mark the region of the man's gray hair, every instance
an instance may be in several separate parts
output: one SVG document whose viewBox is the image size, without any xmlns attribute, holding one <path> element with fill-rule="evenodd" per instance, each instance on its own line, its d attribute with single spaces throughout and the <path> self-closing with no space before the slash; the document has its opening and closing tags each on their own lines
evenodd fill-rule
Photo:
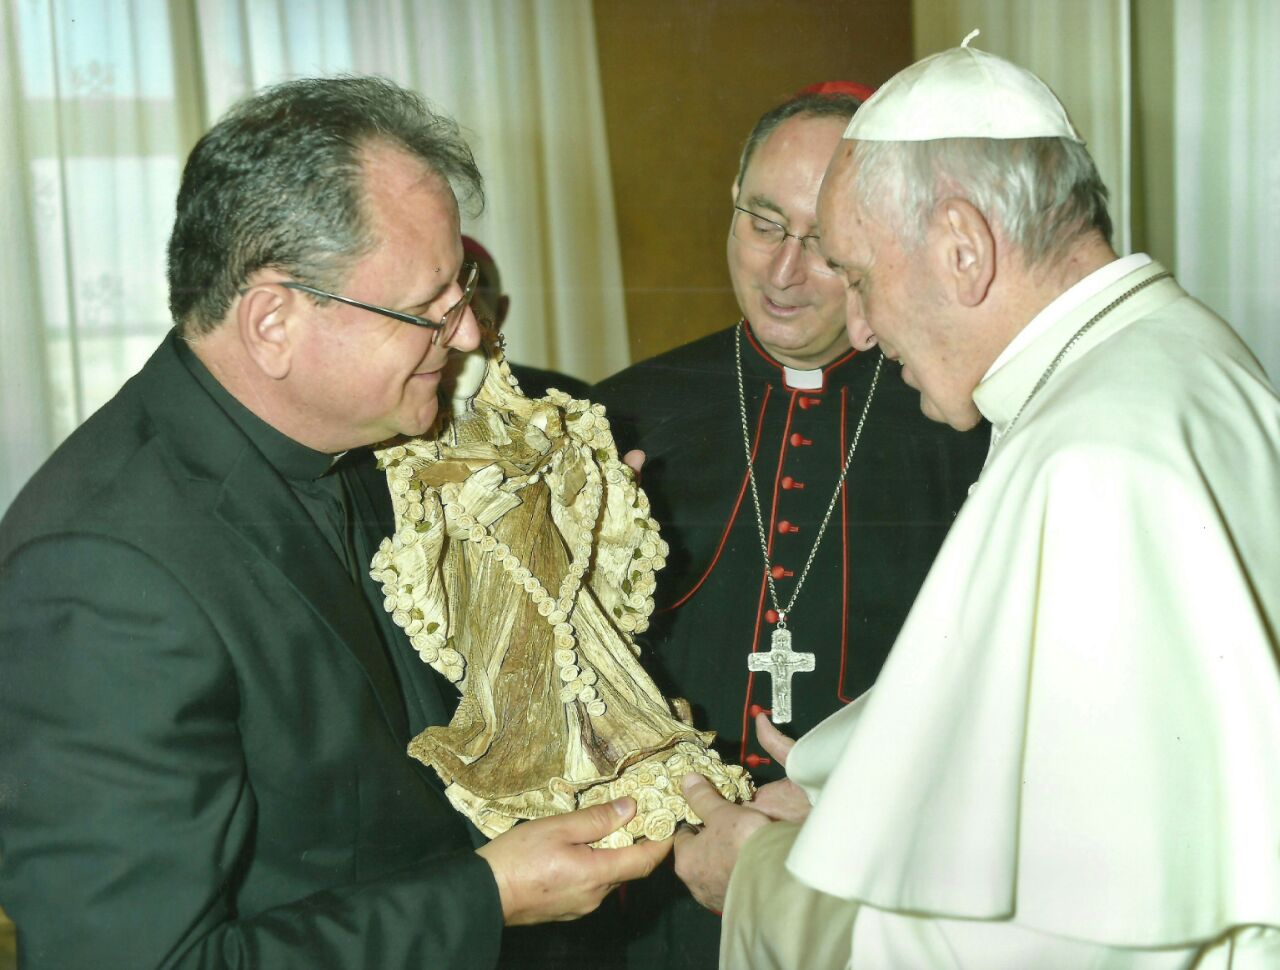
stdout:
<svg viewBox="0 0 1280 970">
<path fill-rule="evenodd" d="M 921 245 L 938 204 L 951 196 L 969 200 L 1020 251 L 1028 267 L 1050 262 L 1063 255 L 1077 238 L 1096 230 L 1110 243 L 1113 229 L 1107 208 L 1107 190 L 1084 146 L 1067 138 L 1048 137 L 1023 139 L 963 138 L 908 142 L 854 141 L 853 160 L 856 166 L 858 202 L 863 211 L 873 212 L 895 229 L 909 251 Z"/>
<path fill-rule="evenodd" d="M 483 206 L 483 180 L 456 122 L 434 111 L 424 98 L 380 77 L 301 78 L 265 89 L 234 106 L 195 146 L 184 168 L 168 255 L 171 312 L 180 332 L 188 338 L 214 330 L 253 272 L 269 267 L 306 284 L 327 290 L 339 290 L 355 262 L 375 247 L 365 200 L 364 164 L 369 147 L 381 142 L 399 149 L 447 181 L 461 204 L 478 213 Z"/>
</svg>

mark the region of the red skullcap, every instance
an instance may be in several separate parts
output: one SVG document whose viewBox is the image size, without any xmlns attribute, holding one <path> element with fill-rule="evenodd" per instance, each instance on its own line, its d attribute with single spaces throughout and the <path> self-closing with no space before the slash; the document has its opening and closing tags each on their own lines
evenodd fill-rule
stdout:
<svg viewBox="0 0 1280 970">
<path fill-rule="evenodd" d="M 796 97 L 814 94 L 829 95 L 841 94 L 850 95 L 864 102 L 870 98 L 875 92 L 875 88 L 857 82 L 836 80 L 816 83 L 802 89 L 796 93 Z"/>
<path fill-rule="evenodd" d="M 496 265 L 496 262 L 484 246 L 473 238 L 465 234 L 461 236 L 462 247 L 465 255 L 476 261 L 484 262 L 491 265 Z"/>
</svg>

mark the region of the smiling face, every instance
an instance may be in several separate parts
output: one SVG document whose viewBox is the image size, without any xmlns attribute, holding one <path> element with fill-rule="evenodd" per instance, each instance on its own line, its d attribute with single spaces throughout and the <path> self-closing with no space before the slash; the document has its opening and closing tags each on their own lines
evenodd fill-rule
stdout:
<svg viewBox="0 0 1280 970">
<path fill-rule="evenodd" d="M 440 375 L 452 349 L 469 350 L 479 345 L 478 326 L 469 307 L 450 347 L 434 344 L 436 331 L 332 301 L 324 306 L 313 305 L 298 347 L 292 379 L 292 411 L 307 414 L 309 423 L 324 432 L 328 452 L 379 442 L 398 435 L 418 436 L 428 431 L 437 416 Z M 457 204 L 447 181 L 398 149 L 376 144 L 365 154 L 366 208 L 376 248 L 357 262 L 341 290 L 343 296 L 438 321 L 463 293 L 456 280 L 462 258 Z"/>
<path fill-rule="evenodd" d="M 740 242 L 730 233 L 727 246 L 730 277 L 741 310 L 764 347 L 783 364 L 804 369 L 820 367 L 850 349 L 845 328 L 843 284 L 839 278 L 813 272 L 813 261 L 796 238 L 787 238 L 775 252 L 762 252 Z M 817 118 L 800 115 L 787 119 L 757 148 L 740 185 L 735 185 L 735 204 L 784 226 L 790 233 L 802 236 L 815 233 L 818 191 L 828 163 L 840 140 L 846 121 L 830 117 Z"/>
<path fill-rule="evenodd" d="M 845 143 L 833 158 L 819 197 L 818 214 L 822 235 L 821 249 L 846 286 L 848 335 L 854 346 L 864 348 L 878 344 L 886 356 L 901 363 L 903 380 L 921 393 L 921 409 L 927 417 L 965 431 L 981 420 L 971 394 L 985 371 L 983 349 L 967 335 L 945 284 L 946 241 L 938 226 L 933 226 L 918 249 L 907 253 L 889 225 L 861 207 L 855 188 L 857 174 L 850 143 Z"/>
</svg>

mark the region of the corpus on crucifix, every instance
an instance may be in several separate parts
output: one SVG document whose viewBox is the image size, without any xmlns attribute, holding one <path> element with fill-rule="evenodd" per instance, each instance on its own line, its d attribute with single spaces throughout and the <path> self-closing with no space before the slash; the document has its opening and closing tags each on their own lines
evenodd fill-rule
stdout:
<svg viewBox="0 0 1280 970">
<path fill-rule="evenodd" d="M 779 724 L 790 722 L 792 717 L 792 675 L 798 672 L 807 672 L 815 670 L 815 654 L 791 651 L 791 632 L 781 622 L 771 637 L 771 647 L 769 653 L 753 653 L 748 658 L 748 669 L 757 672 L 763 671 L 771 674 L 772 696 L 772 721 Z"/>
</svg>

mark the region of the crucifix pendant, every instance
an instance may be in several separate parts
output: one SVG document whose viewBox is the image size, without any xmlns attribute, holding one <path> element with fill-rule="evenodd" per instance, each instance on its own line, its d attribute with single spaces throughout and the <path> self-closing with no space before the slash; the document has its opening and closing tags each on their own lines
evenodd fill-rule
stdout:
<svg viewBox="0 0 1280 970">
<path fill-rule="evenodd" d="M 797 672 L 806 672 L 815 670 L 815 654 L 793 652 L 791 648 L 791 631 L 780 625 L 772 634 L 770 651 L 766 653 L 753 653 L 748 658 L 748 668 L 752 671 L 765 671 L 771 675 L 772 695 L 772 712 L 771 719 L 776 725 L 792 721 L 792 675 Z"/>
</svg>

